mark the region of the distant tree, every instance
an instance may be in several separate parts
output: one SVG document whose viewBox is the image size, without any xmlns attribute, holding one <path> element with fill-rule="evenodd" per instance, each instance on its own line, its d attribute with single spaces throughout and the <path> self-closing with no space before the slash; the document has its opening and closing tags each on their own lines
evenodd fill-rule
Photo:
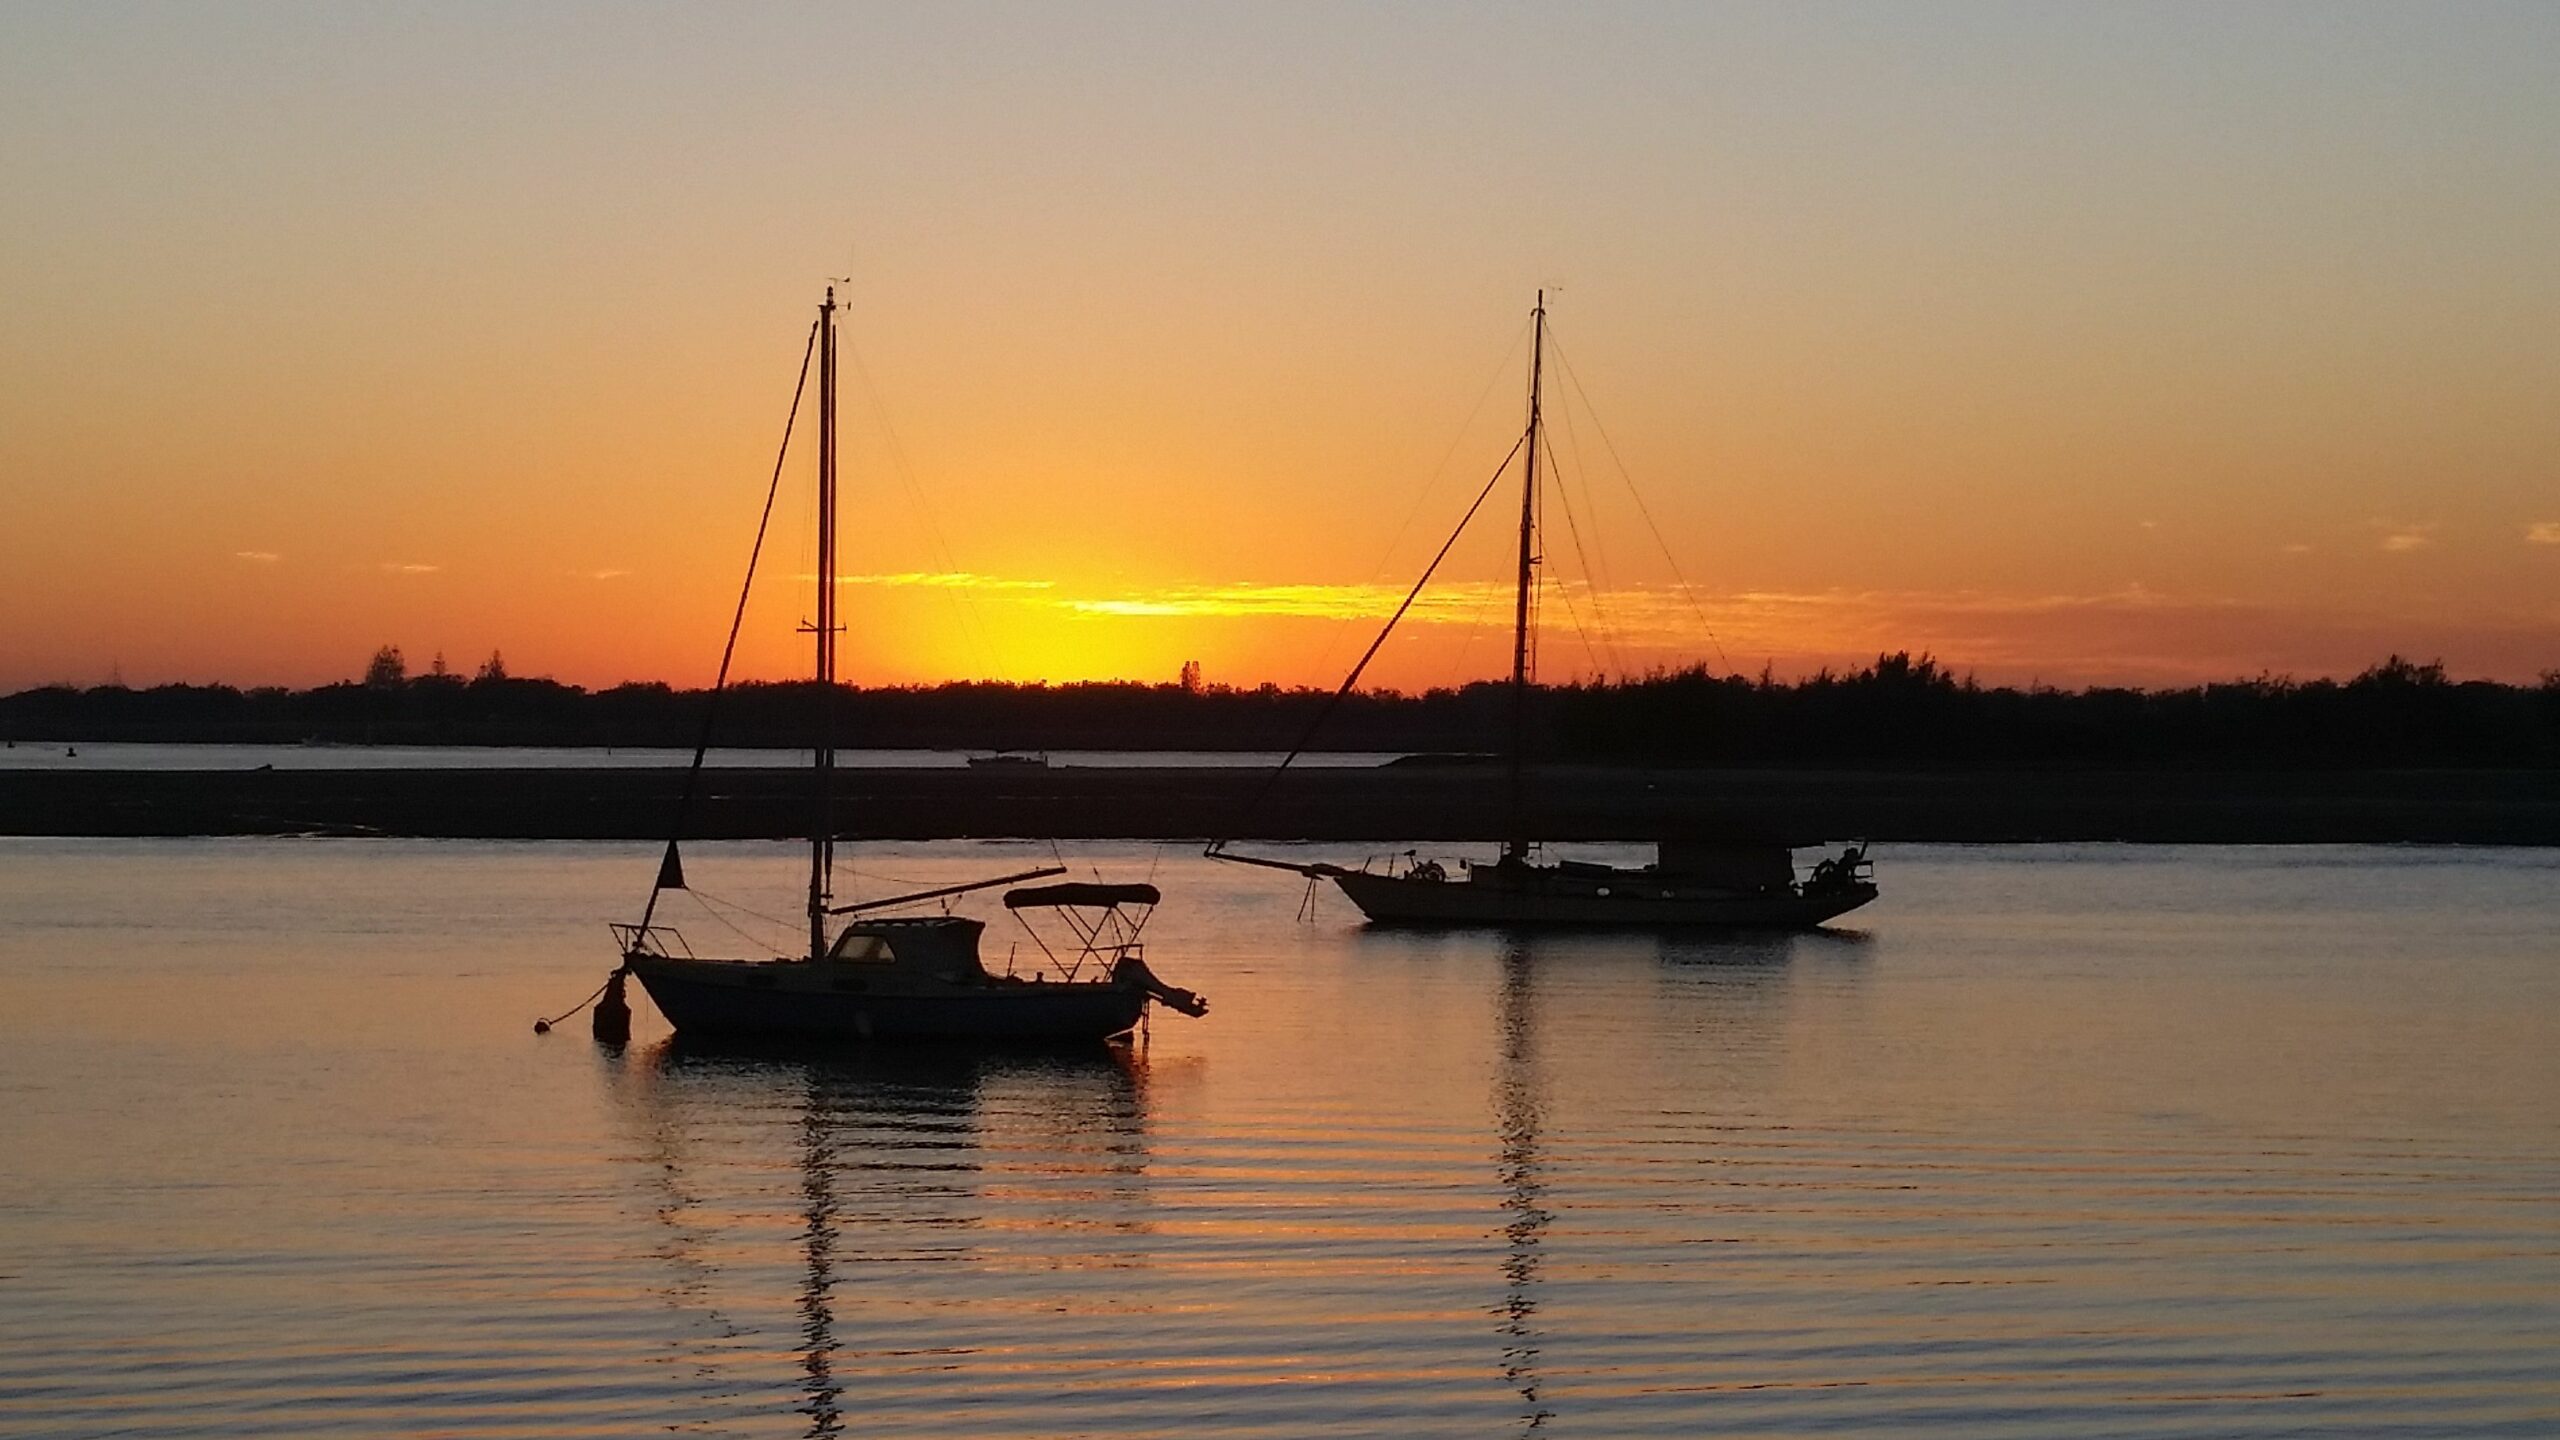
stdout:
<svg viewBox="0 0 2560 1440">
<path fill-rule="evenodd" d="M 2372 689 L 2431 689 L 2447 686 L 2448 680 L 2441 659 L 2422 665 L 2393 653 L 2382 663 L 2369 668 L 2349 682 L 2350 686 Z"/>
<path fill-rule="evenodd" d="M 458 693 L 465 688 L 465 678 L 453 672 L 444 655 L 439 651 L 431 662 L 427 673 L 409 680 L 407 689 L 425 695 L 450 695 Z"/>
<path fill-rule="evenodd" d="M 508 678 L 508 673 L 501 653 L 494 649 L 487 660 L 482 663 L 477 672 L 476 679 L 483 682 L 502 682 Z"/>
<path fill-rule="evenodd" d="M 1202 693 L 1203 685 L 1201 666 L 1197 660 L 1186 660 L 1182 666 L 1180 672 L 1180 687 L 1186 694 L 1195 695 Z"/>
<path fill-rule="evenodd" d="M 370 688 L 381 689 L 397 688 L 404 683 L 406 676 L 405 658 L 397 645 L 385 645 L 377 650 L 366 668 L 362 684 Z"/>
<path fill-rule="evenodd" d="M 2031 765 L 2352 767 L 2560 766 L 2560 668 L 2519 685 L 2455 679 L 2437 662 L 2391 656 L 2349 680 L 2261 675 L 2170 690 L 1981 687 L 1925 652 L 1886 652 L 1848 671 L 1826 670 L 1792 681 L 1694 668 L 1532 690 L 1525 719 L 1532 753 L 1563 759 L 1656 765 Z M 459 673 L 407 675 L 398 647 L 384 645 L 360 677 L 304 691 L 164 684 L 144 691 L 63 683 L 0 698 L 0 736 L 175 741 L 333 739 L 482 744 L 692 744 L 710 711 L 710 694 L 643 682 L 594 693 L 554 681 L 509 676 L 494 652 L 475 683 Z M 843 697 L 849 731 L 884 746 L 1280 749 L 1296 742 L 1319 710 L 1331 715 L 1316 743 L 1327 748 L 1449 752 L 1497 750 L 1515 733 L 1508 685 L 1482 682 L 1403 695 L 1381 688 L 1335 700 L 1329 691 L 1261 685 L 1079 682 L 1052 685 L 961 682 L 859 689 Z M 788 747 L 814 743 L 814 685 L 804 681 L 737 684 L 719 711 L 722 743 Z"/>
</svg>

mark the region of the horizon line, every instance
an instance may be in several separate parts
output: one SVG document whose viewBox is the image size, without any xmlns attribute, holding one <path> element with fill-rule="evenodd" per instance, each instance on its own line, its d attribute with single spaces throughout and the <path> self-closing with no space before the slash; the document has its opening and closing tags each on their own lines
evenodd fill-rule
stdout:
<svg viewBox="0 0 2560 1440">
<path fill-rule="evenodd" d="M 2305 687 L 2324 683 L 2341 685 L 2395 671 L 2449 686 L 2481 684 L 2519 690 L 2560 688 L 2560 666 L 2544 669 L 2532 680 L 2514 681 L 2450 674 L 2440 656 L 2421 661 L 2394 651 L 2352 673 L 2301 673 L 2262 668 L 2254 674 L 2227 674 L 2169 683 L 2100 680 L 2061 685 L 2033 678 L 2022 681 L 1983 681 L 1978 667 L 1943 661 L 1930 651 L 1880 650 L 1871 660 L 1781 673 L 1771 664 L 1756 671 L 1703 664 L 1658 667 L 1639 674 L 1575 676 L 1559 680 L 1530 680 L 1531 688 L 1546 690 L 1605 689 L 1700 679 L 1792 688 L 1873 676 L 1894 661 L 1965 688 L 2023 693 L 2121 691 L 2164 694 L 2229 686 Z M 870 683 L 841 679 L 835 683 L 848 692 L 914 693 L 957 688 L 1032 690 L 1126 687 L 1204 694 L 1333 694 L 1339 685 L 1272 681 L 1198 683 L 1118 676 L 1070 679 L 967 677 Z M 164 690 L 225 690 L 244 695 L 266 692 L 309 694 L 338 688 L 389 689 L 360 675 L 302 685 L 182 679 L 135 686 L 113 675 L 92 685 L 61 678 L 0 693 L 0 703 L 54 691 L 82 695 L 106 692 L 148 693 Z M 634 689 L 661 690 L 680 695 L 712 693 L 713 685 L 680 685 L 670 680 L 628 678 L 607 684 L 585 684 L 544 674 L 506 674 L 491 678 L 450 673 L 406 675 L 392 683 L 398 687 L 532 683 L 597 694 Z M 1489 677 L 1414 688 L 1389 685 L 1351 687 L 1350 694 L 1415 698 L 1509 685 L 1508 678 Z M 724 689 L 815 685 L 813 677 L 731 679 Z"/>
</svg>

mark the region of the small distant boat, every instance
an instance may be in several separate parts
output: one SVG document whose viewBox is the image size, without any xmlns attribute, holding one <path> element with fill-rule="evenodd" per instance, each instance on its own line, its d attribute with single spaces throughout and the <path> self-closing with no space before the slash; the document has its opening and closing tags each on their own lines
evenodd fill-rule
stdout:
<svg viewBox="0 0 2560 1440">
<path fill-rule="evenodd" d="M 1145 962 L 1140 933 L 1160 894 L 1152 885 L 1056 884 L 1012 889 L 1003 899 L 1008 910 L 1063 913 L 1070 934 L 1055 945 L 1026 923 L 1040 958 L 1032 972 L 995 974 L 980 960 L 981 921 L 959 916 L 894 917 L 878 912 L 1065 873 L 1053 867 L 857 903 L 836 904 L 831 882 L 834 850 L 832 703 L 837 676 L 835 375 L 837 306 L 830 287 L 811 338 L 819 366 L 819 433 L 815 677 L 823 713 L 815 756 L 805 954 L 764 958 L 709 958 L 695 955 L 679 932 L 654 920 L 661 895 L 688 887 L 677 840 L 671 838 L 640 922 L 611 926 L 623 958 L 598 1012 L 618 1011 L 628 1032 L 619 981 L 634 976 L 680 1035 L 827 1041 L 1098 1043 L 1134 1030 L 1152 1002 L 1195 1017 L 1206 1012 L 1205 999 L 1157 979 Z M 709 742 L 708 722 L 685 789 L 689 806 Z M 728 675 L 725 656 L 714 698 Z"/>
<path fill-rule="evenodd" d="M 973 768 L 1014 769 L 1044 769 L 1049 767 L 1050 761 L 1046 753 L 1001 751 L 980 755 L 971 755 L 966 758 L 966 766 Z"/>
<path fill-rule="evenodd" d="M 1534 643 L 1539 461 L 1545 450 L 1542 393 L 1546 316 L 1542 291 L 1534 310 L 1527 427 L 1513 451 L 1524 467 L 1518 531 L 1509 742 L 1499 756 L 1453 755 L 1404 758 L 1398 765 L 1475 765 L 1498 759 L 1506 768 L 1509 820 L 1498 858 L 1490 864 L 1460 861 L 1455 875 L 1446 864 L 1410 853 L 1385 870 L 1285 861 L 1230 852 L 1220 840 L 1205 852 L 1213 858 L 1329 879 L 1373 922 L 1386 924 L 1610 927 L 1614 926 L 1808 928 L 1866 904 L 1879 893 L 1862 843 L 1797 877 L 1793 845 L 1780 841 L 1733 843 L 1661 842 L 1652 866 L 1624 867 L 1571 861 L 1537 863 L 1524 803 L 1528 696 Z M 1364 656 L 1337 694 L 1348 693 L 1369 658 Z M 1428 569 L 1405 600 L 1408 607 L 1431 575 Z"/>
</svg>

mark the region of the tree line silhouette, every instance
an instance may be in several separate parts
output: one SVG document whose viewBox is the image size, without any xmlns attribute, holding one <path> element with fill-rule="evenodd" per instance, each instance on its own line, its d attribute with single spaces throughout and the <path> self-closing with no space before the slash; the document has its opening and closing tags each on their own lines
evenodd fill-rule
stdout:
<svg viewBox="0 0 2560 1440">
<path fill-rule="evenodd" d="M 2560 766 L 2560 670 L 2529 686 L 2449 679 L 2442 665 L 2392 657 L 2348 680 L 2265 677 L 2171 689 L 1986 687 L 1923 656 L 1895 652 L 1857 669 L 1787 681 L 1684 670 L 1624 681 L 1537 687 L 1530 696 L 1531 750 L 1540 759 L 1671 766 L 2218 765 L 2261 767 Z M 814 682 L 737 684 L 719 695 L 642 682 L 598 690 L 509 674 L 496 654 L 469 679 L 437 667 L 414 677 L 387 646 L 361 679 L 304 690 L 207 685 L 43 687 L 0 698 L 0 735 L 13 741 L 691 747 L 716 704 L 715 745 L 807 748 L 820 733 Z M 1287 689 L 1114 682 L 1057 685 L 960 682 L 841 690 L 834 708 L 837 743 L 871 748 L 1065 750 L 1288 750 L 1323 716 L 1312 749 L 1490 755 L 1511 733 L 1510 691 L 1494 681 L 1415 694 Z"/>
</svg>

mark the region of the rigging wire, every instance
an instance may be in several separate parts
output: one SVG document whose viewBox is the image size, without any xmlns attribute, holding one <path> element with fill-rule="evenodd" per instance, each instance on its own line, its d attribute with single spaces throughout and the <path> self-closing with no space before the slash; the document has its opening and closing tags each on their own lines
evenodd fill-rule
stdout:
<svg viewBox="0 0 2560 1440">
<path fill-rule="evenodd" d="M 699 788 L 720 699 L 726 687 L 762 548 L 766 539 L 797 416 L 806 392 L 809 369 L 824 317 L 812 323 L 778 451 L 732 621 L 710 695 L 706 698 L 702 726 L 680 797 L 675 823 L 667 852 L 672 860 L 677 842 L 687 826 Z M 663 886 L 653 885 L 640 925 L 644 931 L 653 917 Z M 668 867 L 662 866 L 658 879 L 665 880 Z"/>
<path fill-rule="evenodd" d="M 1594 427 L 1645 523 L 1670 568 L 1682 594 L 1698 618 L 1726 671 L 1730 673 L 1733 668 L 1696 594 L 1683 575 L 1668 543 L 1652 516 L 1601 419 L 1560 345 L 1555 346 L 1559 364 L 1592 420 Z"/>
<path fill-rule="evenodd" d="M 935 559 L 947 574 L 964 574 L 939 527 L 924 490 L 916 478 L 901 441 L 889 418 L 885 402 L 862 360 L 858 348 L 849 341 L 842 346 L 852 361 L 852 368 L 885 442 L 892 467 L 922 522 Z M 982 670 L 992 676 L 995 672 L 992 644 L 974 595 L 966 585 L 938 587 L 955 593 L 968 642 L 976 651 Z"/>
<path fill-rule="evenodd" d="M 1589 467 L 1584 464 L 1580 450 L 1578 431 L 1573 422 L 1573 406 L 1558 404 L 1557 413 L 1562 417 L 1567 440 L 1567 448 L 1575 457 L 1573 472 L 1581 487 L 1585 514 L 1593 520 L 1592 550 L 1599 560 L 1598 582 L 1605 587 L 1613 587 L 1605 550 L 1605 533 L 1599 524 L 1599 508 L 1588 481 Z"/>
<path fill-rule="evenodd" d="M 1604 632 L 1612 636 L 1611 650 L 1616 651 L 1618 639 L 1600 604 L 1601 593 L 1615 591 L 1606 550 L 1606 529 L 1601 522 L 1601 512 L 1589 482 L 1590 467 L 1585 464 L 1579 445 L 1579 433 L 1573 421 L 1573 407 L 1560 396 L 1556 411 L 1561 418 L 1567 441 L 1566 450 L 1575 457 L 1570 473 L 1581 489 L 1582 515 L 1591 524 L 1590 555 L 1583 558 L 1585 578 L 1593 589 L 1595 613 L 1600 613 Z M 1551 437 L 1548 452 L 1559 475 L 1559 491 L 1563 491 L 1564 466 L 1555 462 Z M 1577 557 L 1581 557 L 1581 536 L 1576 535 Z M 1570 508 L 1570 493 L 1563 495 Z M 1594 558 L 1598 561 L 1596 568 L 1589 563 Z M 1622 654 L 1616 660 L 1623 665 Z"/>
<path fill-rule="evenodd" d="M 1611 638 L 1600 589 L 1593 583 L 1591 567 L 1583 546 L 1570 498 L 1570 491 L 1556 462 L 1551 440 L 1546 446 L 1551 472 L 1557 474 L 1556 499 L 1566 518 L 1568 533 L 1577 562 L 1581 568 L 1593 618 L 1593 627 L 1599 631 L 1596 650 L 1593 631 L 1583 627 L 1581 616 L 1574 605 L 1568 584 L 1560 580 L 1552 582 L 1584 644 L 1585 651 L 1595 670 L 1604 677 L 1609 667 L 1624 668 Z M 1604 661 L 1602 651 L 1609 657 Z"/>
<path fill-rule="evenodd" d="M 845 872 L 858 878 L 873 880 L 888 884 L 916 888 L 926 888 L 937 882 L 913 878 L 892 876 L 880 872 L 854 869 L 846 867 Z"/>
<path fill-rule="evenodd" d="M 696 886 L 688 886 L 689 892 L 707 905 L 715 905 L 733 910 L 759 920 L 793 931 L 801 924 L 800 920 L 773 916 L 727 898 L 710 894 Z"/>
<path fill-rule="evenodd" d="M 1582 644 L 1586 656 L 1597 673 L 1602 673 L 1603 661 L 1594 646 L 1591 630 L 1584 625 L 1580 614 L 1574 605 L 1570 595 L 1561 585 L 1557 585 L 1558 595 L 1568 613 L 1568 618 Z"/>
<path fill-rule="evenodd" d="M 1249 817 L 1266 800 L 1282 774 L 1304 752 L 1318 730 L 1347 695 L 1443 561 L 1526 444 L 1529 436 L 1525 430 L 1487 481 L 1452 532 L 1339 687 L 1310 722 L 1297 743 L 1269 773 L 1263 783 L 1241 814 Z M 1225 844 L 1224 840 L 1213 840 L 1203 853 L 1213 855 Z"/>
<path fill-rule="evenodd" d="M 1465 661 L 1474 644 L 1488 628 L 1488 623 L 1497 607 L 1510 597 L 1504 590 L 1487 586 L 1479 598 L 1473 610 L 1469 612 L 1459 645 L 1447 672 L 1451 679 L 1450 689 L 1459 689 L 1472 682 L 1466 678 Z"/>
<path fill-rule="evenodd" d="M 1402 541 L 1433 496 L 1453 457 L 1495 391 L 1510 370 L 1513 357 L 1517 354 L 1534 321 L 1524 320 L 1517 328 L 1476 399 L 1457 428 L 1444 452 L 1422 484 L 1416 489 L 1412 503 L 1366 578 L 1373 585 L 1390 563 Z M 1328 664 L 1343 635 L 1349 633 L 1353 621 L 1347 617 L 1332 627 L 1315 662 L 1320 673 Z"/>
<path fill-rule="evenodd" d="M 746 930 L 722 912 L 723 904 L 759 919 L 772 919 L 727 902 L 713 903 L 713 897 L 704 896 L 698 892 L 693 892 L 705 915 L 752 944 L 780 949 L 785 947 L 777 945 L 770 935 L 760 936 Z M 788 922 L 777 922 L 788 926 Z"/>
</svg>

